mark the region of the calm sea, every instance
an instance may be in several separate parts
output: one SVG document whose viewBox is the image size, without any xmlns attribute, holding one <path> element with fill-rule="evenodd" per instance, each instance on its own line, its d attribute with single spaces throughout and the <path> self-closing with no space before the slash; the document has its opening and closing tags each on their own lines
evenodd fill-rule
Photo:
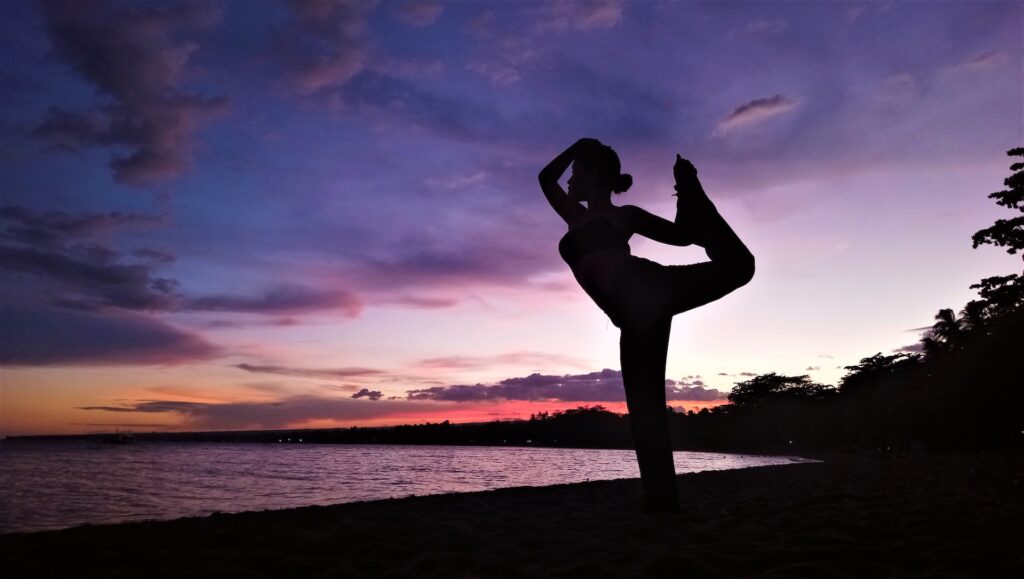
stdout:
<svg viewBox="0 0 1024 579">
<path fill-rule="evenodd" d="M 0 533 L 58 529 L 87 523 L 98 524 L 207 515 L 216 512 L 234 512 L 329 504 L 451 492 L 466 492 L 518 486 L 537 486 L 593 480 L 640 477 L 633 450 L 606 450 L 506 447 L 373 445 L 223 444 L 138 442 L 129 446 L 77 441 L 45 442 L 0 442 Z M 802 458 L 677 451 L 675 459 L 677 473 L 740 468 L 807 461 Z"/>
</svg>

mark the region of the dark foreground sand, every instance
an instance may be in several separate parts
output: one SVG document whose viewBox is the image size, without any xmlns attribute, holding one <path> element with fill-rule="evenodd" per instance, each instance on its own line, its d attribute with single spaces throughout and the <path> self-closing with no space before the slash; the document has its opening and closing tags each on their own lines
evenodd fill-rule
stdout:
<svg viewBox="0 0 1024 579">
<path fill-rule="evenodd" d="M 363 576 L 506 577 L 529 576 L 580 577 L 936 577 L 1024 577 L 1024 458 L 1019 454 L 972 455 L 839 456 L 812 463 L 682 475 L 678 478 L 685 512 L 676 516 L 640 514 L 640 482 L 636 479 L 410 498 L 161 522 L 75 528 L 63 531 L 0 536 L 0 573 L 5 577 L 359 577 Z"/>
</svg>

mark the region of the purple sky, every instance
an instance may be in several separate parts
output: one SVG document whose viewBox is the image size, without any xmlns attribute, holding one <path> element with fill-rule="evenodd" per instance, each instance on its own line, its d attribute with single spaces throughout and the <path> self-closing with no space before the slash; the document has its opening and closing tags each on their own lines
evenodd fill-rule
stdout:
<svg viewBox="0 0 1024 579">
<path fill-rule="evenodd" d="M 971 249 L 970 234 L 1006 215 L 986 197 L 1009 175 L 1007 149 L 1024 144 L 1024 10 L 1019 2 L 633 2 L 603 1 L 487 2 L 299 0 L 152 2 L 6 0 L 0 7 L 3 178 L 0 182 L 0 349 L 3 364 L 0 434 L 93 431 L 129 424 L 171 429 L 303 426 L 508 418 L 595 402 L 623 411 L 616 330 L 578 287 L 555 249 L 565 227 L 538 190 L 536 174 L 551 158 L 581 136 L 598 138 L 616 148 L 635 185 L 616 201 L 672 217 L 671 165 L 677 152 L 694 162 L 711 197 L 757 257 L 758 272 L 748 287 L 675 320 L 668 367 L 671 404 L 691 408 L 720 402 L 736 380 L 772 370 L 834 383 L 860 358 L 914 344 L 939 308 L 963 306 L 980 277 L 1019 271 L 1019 260 L 994 248 Z M 699 249 L 666 247 L 634 236 L 633 253 L 668 264 L 705 260 Z"/>
</svg>

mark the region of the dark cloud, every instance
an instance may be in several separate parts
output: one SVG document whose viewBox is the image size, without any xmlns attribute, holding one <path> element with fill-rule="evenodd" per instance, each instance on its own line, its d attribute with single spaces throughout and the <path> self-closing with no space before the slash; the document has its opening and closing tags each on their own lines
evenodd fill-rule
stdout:
<svg viewBox="0 0 1024 579">
<path fill-rule="evenodd" d="M 146 364 L 169 363 L 212 358 L 221 352 L 202 337 L 174 327 L 158 319 L 138 314 L 190 310 L 248 313 L 274 315 L 336 309 L 351 317 L 358 314 L 361 305 L 349 292 L 312 290 L 294 286 L 278 287 L 256 297 L 215 296 L 186 299 L 179 293 L 177 280 L 158 276 L 155 269 L 174 260 L 173 253 L 141 247 L 129 254 L 142 261 L 131 261 L 128 256 L 92 238 L 128 227 L 148 227 L 166 223 L 166 217 L 115 212 L 70 214 L 60 211 L 38 212 L 19 206 L 0 207 L 0 270 L 4 270 L 3 287 L 10 297 L 4 313 L 4 363 L 28 365 L 71 364 Z M 289 318 L 275 318 L 274 324 L 292 323 Z"/>
<path fill-rule="evenodd" d="M 173 364 L 209 359 L 223 354 L 220 350 L 200 336 L 175 327 L 153 318 L 129 312 L 97 314 L 83 311 L 3 307 L 0 312 L 0 358 L 5 365 L 41 366 L 48 365 L 128 365 Z"/>
<path fill-rule="evenodd" d="M 797 100 L 781 95 L 775 95 L 771 97 L 756 99 L 739 106 L 717 124 L 715 135 L 722 136 L 736 129 L 760 123 L 770 118 L 792 110 L 800 104 Z"/>
<path fill-rule="evenodd" d="M 207 359 L 221 355 L 220 350 L 200 336 L 141 313 L 173 310 L 180 303 L 176 280 L 157 276 L 154 269 L 174 257 L 163 251 L 140 249 L 135 255 L 145 261 L 128 262 L 122 253 L 91 238 L 127 227 L 147 227 L 166 223 L 166 217 L 115 212 L 70 214 L 61 211 L 37 212 L 16 205 L 0 208 L 0 270 L 4 271 L 2 286 L 7 304 L 3 311 L 2 352 L 4 363 L 18 365 L 99 364 L 107 365 L 168 364 Z"/>
<path fill-rule="evenodd" d="M 138 184 L 175 176 L 187 168 L 192 135 L 201 122 L 226 109 L 228 100 L 223 97 L 203 97 L 186 93 L 181 88 L 185 66 L 198 44 L 180 38 L 212 25 L 220 18 L 216 9 L 206 2 L 188 2 L 162 7 L 149 7 L 133 3 L 96 0 L 89 2 L 66 2 L 59 0 L 40 0 L 49 35 L 56 53 L 111 101 L 91 109 L 71 111 L 52 106 L 46 118 L 36 129 L 36 134 L 56 146 L 72 149 L 94 146 L 115 146 L 131 148 L 130 154 L 114 156 L 110 163 L 117 181 Z"/>
<path fill-rule="evenodd" d="M 116 257 L 101 246 L 91 245 L 76 245 L 62 252 L 0 246 L 0 268 L 37 275 L 58 282 L 62 287 L 61 294 L 53 297 L 53 304 L 84 310 L 96 310 L 115 307 L 136 310 L 162 310 L 171 308 L 177 299 L 176 282 L 170 279 L 153 277 L 150 267 L 144 264 L 123 264 L 116 261 Z"/>
<path fill-rule="evenodd" d="M 48 247 L 59 246 L 72 239 L 87 238 L 100 234 L 128 227 L 145 227 L 162 226 L 169 223 L 169 215 L 148 215 L 113 211 L 105 213 L 85 212 L 75 215 L 60 211 L 36 212 L 25 207 L 8 205 L 0 208 L 0 219 L 6 222 L 4 231 L 0 234 L 1 238 L 32 245 Z"/>
<path fill-rule="evenodd" d="M 346 379 L 354 377 L 382 375 L 383 371 L 374 369 L 353 367 L 354 368 L 315 369 L 287 367 L 272 365 L 255 365 L 245 363 L 234 366 L 240 369 L 254 373 L 265 373 L 310 378 Z"/>
<path fill-rule="evenodd" d="M 90 238 L 96 235 L 129 226 L 149 226 L 166 223 L 166 217 L 119 213 L 84 213 L 74 216 L 61 211 L 37 212 L 18 206 L 7 206 L 0 209 L 0 220 L 5 224 L 0 239 L 0 269 L 28 274 L 51 284 L 49 293 L 51 304 L 83 310 L 98 310 L 112 308 L 155 311 L 173 308 L 178 300 L 176 280 L 156 276 L 153 268 L 168 261 L 169 254 L 143 251 L 147 261 L 140 263 L 125 262 L 121 253 Z"/>
<path fill-rule="evenodd" d="M 804 370 L 807 371 L 816 371 L 820 370 L 820 367 L 818 366 L 809 366 Z"/>
<path fill-rule="evenodd" d="M 37 212 L 18 206 L 0 207 L 0 222 L 6 226 L 0 233 L 0 269 L 28 274 L 50 284 L 48 294 L 53 305 L 82 310 L 124 309 L 142 311 L 208 311 L 270 315 L 294 314 L 334 310 L 347 317 L 355 317 L 362 311 L 362 303 L 354 293 L 339 289 L 320 290 L 293 285 L 280 285 L 256 296 L 216 295 L 187 298 L 179 293 L 177 280 L 156 275 L 156 269 L 175 260 L 175 256 L 168 251 L 145 248 L 136 249 L 129 254 L 140 260 L 134 263 L 126 260 L 126 255 L 91 238 L 100 234 L 131 226 L 151 226 L 168 222 L 166 216 L 152 216 L 115 212 L 72 215 L 61 211 Z M 279 319 L 276 325 L 288 325 Z"/>
<path fill-rule="evenodd" d="M 526 377 L 510 378 L 493 385 L 482 384 L 442 386 L 411 390 L 406 394 L 409 400 L 432 400 L 461 402 L 491 400 L 553 400 L 582 402 L 605 401 L 625 401 L 621 372 L 608 369 L 599 372 L 577 375 L 543 375 L 536 373 Z M 716 390 L 704 388 L 699 380 L 687 383 L 670 380 L 666 382 L 667 400 L 719 400 L 725 398 L 725 394 Z"/>
<path fill-rule="evenodd" d="M 377 418 L 399 413 L 436 412 L 447 407 L 434 402 L 382 401 L 375 402 L 345 398 L 299 396 L 267 402 L 206 403 L 158 400 L 144 400 L 119 406 L 98 406 L 80 407 L 85 410 L 122 413 L 133 412 L 157 414 L 164 413 L 179 415 L 186 420 L 186 427 L 200 429 L 272 429 L 293 427 L 312 420 L 352 420 Z"/>
<path fill-rule="evenodd" d="M 205 296 L 187 299 L 184 304 L 184 309 L 196 311 L 212 311 L 269 314 L 295 314 L 314 311 L 331 310 L 340 310 L 346 317 L 355 317 L 362 311 L 362 302 L 353 294 L 343 290 L 317 290 L 289 285 L 281 285 L 258 296 L 239 296 L 227 295 Z"/>
<path fill-rule="evenodd" d="M 378 391 L 372 391 L 366 388 L 362 388 L 362 389 L 355 393 L 351 395 L 351 398 L 355 399 L 364 397 L 374 401 L 378 400 L 382 397 L 382 392 Z"/>
</svg>

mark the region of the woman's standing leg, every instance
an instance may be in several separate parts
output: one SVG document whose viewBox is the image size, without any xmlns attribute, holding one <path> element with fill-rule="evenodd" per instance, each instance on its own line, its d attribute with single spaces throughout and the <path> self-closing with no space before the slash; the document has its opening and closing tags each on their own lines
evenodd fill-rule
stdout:
<svg viewBox="0 0 1024 579">
<path fill-rule="evenodd" d="M 666 408 L 665 381 L 666 359 L 672 319 L 667 317 L 654 322 L 623 323 L 620 337 L 620 350 L 622 374 L 631 424 L 631 428 L 644 491 L 644 506 L 646 511 L 672 512 L 680 510 Z"/>
</svg>

